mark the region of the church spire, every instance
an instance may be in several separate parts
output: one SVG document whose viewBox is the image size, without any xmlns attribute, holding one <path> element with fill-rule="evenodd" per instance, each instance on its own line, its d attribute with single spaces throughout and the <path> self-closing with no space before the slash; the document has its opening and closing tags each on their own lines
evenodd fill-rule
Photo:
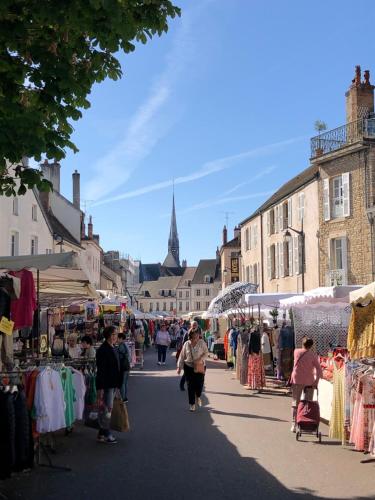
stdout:
<svg viewBox="0 0 375 500">
<path fill-rule="evenodd" d="M 179 240 L 177 228 L 176 215 L 175 209 L 174 186 L 173 189 L 172 210 L 170 230 L 168 242 L 168 254 L 164 262 L 164 266 L 169 267 L 180 267 L 179 250 Z"/>
</svg>

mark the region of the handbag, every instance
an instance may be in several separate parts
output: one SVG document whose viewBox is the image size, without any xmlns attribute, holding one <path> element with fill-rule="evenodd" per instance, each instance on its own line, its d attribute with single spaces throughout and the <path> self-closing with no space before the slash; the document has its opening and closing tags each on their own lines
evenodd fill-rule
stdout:
<svg viewBox="0 0 375 500">
<path fill-rule="evenodd" d="M 125 406 L 120 398 L 116 397 L 114 400 L 112 409 L 110 425 L 111 429 L 120 432 L 126 432 L 130 430 L 129 421 L 127 410 L 126 406 Z"/>
<path fill-rule="evenodd" d="M 305 351 L 298 359 L 295 364 L 293 368 L 292 373 L 289 377 L 286 383 L 286 387 L 291 387 L 293 385 L 292 382 L 292 375 L 294 370 L 297 366 L 299 362 L 306 353 L 308 351 Z"/>
<path fill-rule="evenodd" d="M 203 361 L 194 361 L 192 349 L 191 344 L 190 345 L 191 357 L 193 361 L 194 373 L 206 374 L 205 373 L 205 365 Z"/>
<path fill-rule="evenodd" d="M 83 417 L 84 425 L 87 427 L 95 429 L 99 429 L 100 428 L 99 421 L 98 416 L 99 418 L 99 404 L 100 403 L 96 402 L 94 404 L 90 405 L 85 405 Z"/>
</svg>

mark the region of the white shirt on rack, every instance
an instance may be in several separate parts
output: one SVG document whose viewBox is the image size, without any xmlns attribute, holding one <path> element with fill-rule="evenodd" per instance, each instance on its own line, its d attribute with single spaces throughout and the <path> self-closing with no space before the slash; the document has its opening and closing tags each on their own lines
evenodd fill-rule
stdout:
<svg viewBox="0 0 375 500">
<path fill-rule="evenodd" d="M 49 367 L 41 371 L 37 378 L 36 385 L 34 403 L 37 421 L 36 426 L 38 432 L 41 433 L 53 432 L 66 427 L 65 416 L 65 405 L 63 389 L 60 374 Z"/>
<path fill-rule="evenodd" d="M 74 410 L 75 420 L 82 420 L 85 403 L 85 397 L 86 389 L 85 380 L 83 374 L 79 371 L 75 369 L 72 369 L 73 377 L 73 384 L 75 392 Z"/>
</svg>

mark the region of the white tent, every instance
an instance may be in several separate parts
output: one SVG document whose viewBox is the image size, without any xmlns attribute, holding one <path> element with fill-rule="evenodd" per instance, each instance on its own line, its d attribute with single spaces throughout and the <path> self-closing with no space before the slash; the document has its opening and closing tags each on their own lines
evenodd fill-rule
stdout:
<svg viewBox="0 0 375 500">
<path fill-rule="evenodd" d="M 375 282 L 358 289 L 351 292 L 350 293 L 350 301 L 351 303 L 360 302 L 364 302 L 368 300 L 371 300 L 375 298 Z"/>
<path fill-rule="evenodd" d="M 283 293 L 278 293 L 245 294 L 245 302 L 247 306 L 259 306 L 270 309 L 280 307 L 280 301 L 291 297 L 295 297 L 297 295 L 294 293 Z"/>
<path fill-rule="evenodd" d="M 289 298 L 283 299 L 280 302 L 281 307 L 290 308 L 299 305 L 318 303 L 330 302 L 332 303 L 349 302 L 349 294 L 360 287 L 355 285 L 351 286 L 320 287 L 308 291 L 301 295 L 296 295 Z"/>
</svg>

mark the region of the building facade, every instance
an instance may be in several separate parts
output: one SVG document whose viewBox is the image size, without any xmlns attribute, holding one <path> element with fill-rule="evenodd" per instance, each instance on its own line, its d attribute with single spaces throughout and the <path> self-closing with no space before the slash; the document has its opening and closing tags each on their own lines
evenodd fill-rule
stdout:
<svg viewBox="0 0 375 500">
<path fill-rule="evenodd" d="M 178 315 L 189 313 L 192 309 L 191 303 L 192 297 L 191 288 L 191 284 L 195 274 L 197 267 L 185 267 L 184 273 L 180 279 L 176 292 L 177 300 L 176 306 Z"/>
<path fill-rule="evenodd" d="M 145 281 L 141 286 L 136 298 L 139 310 L 152 313 L 160 311 L 167 312 L 172 316 L 176 316 L 177 312 L 177 289 L 181 279 L 181 277 L 174 277 L 161 277 L 155 281 Z"/>
<path fill-rule="evenodd" d="M 240 236 L 240 229 L 236 227 L 234 230 L 234 237 L 229 242 L 227 236 L 227 229 L 224 225 L 223 232 L 223 241 L 219 252 L 220 258 L 222 289 L 223 289 L 229 285 L 240 280 L 241 243 Z"/>
<path fill-rule="evenodd" d="M 311 141 L 312 164 L 319 168 L 320 173 L 319 192 L 319 235 L 320 285 L 365 285 L 375 280 L 374 265 L 375 176 L 375 126 L 374 103 L 374 87 L 370 82 L 370 72 L 365 70 L 362 80 L 361 68 L 357 65 L 354 79 L 346 95 L 346 109 L 347 123 L 343 126 L 315 137 Z"/>
<path fill-rule="evenodd" d="M 210 304 L 211 300 L 217 296 L 222 287 L 220 265 L 220 261 L 218 257 L 217 259 L 204 259 L 200 260 L 193 279 L 191 283 L 191 312 L 203 312 L 207 310 Z"/>
</svg>

